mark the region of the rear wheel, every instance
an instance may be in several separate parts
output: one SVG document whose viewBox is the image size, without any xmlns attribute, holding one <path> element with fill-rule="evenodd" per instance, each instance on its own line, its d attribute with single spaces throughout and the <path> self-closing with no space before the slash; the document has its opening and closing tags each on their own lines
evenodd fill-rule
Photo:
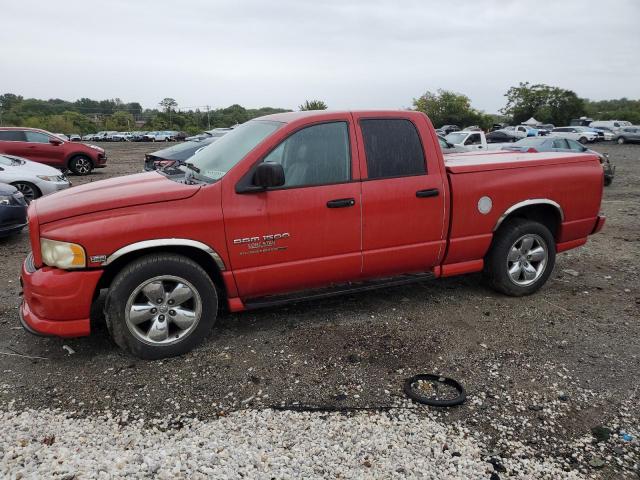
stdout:
<svg viewBox="0 0 640 480">
<path fill-rule="evenodd" d="M 621 137 L 618 138 L 617 141 L 618 144 L 623 144 L 627 141 L 626 140 L 625 138 L 621 136 Z"/>
<path fill-rule="evenodd" d="M 588 143 L 588 139 L 585 137 L 581 137 L 580 136 L 579 141 L 582 144 L 586 144 Z"/>
<path fill-rule="evenodd" d="M 532 294 L 542 287 L 552 273 L 555 263 L 555 241 L 549 229 L 540 223 L 520 218 L 516 218 L 501 227 L 497 233 L 487 258 L 485 272 L 492 287 L 502 293 L 512 296 L 520 296 Z"/>
<path fill-rule="evenodd" d="M 81 176 L 90 174 L 93 168 L 93 164 L 91 160 L 87 157 L 83 155 L 78 155 L 69 160 L 69 169 L 75 174 Z"/>
<path fill-rule="evenodd" d="M 136 356 L 146 359 L 155 359 L 179 355 L 190 351 L 209 333 L 217 317 L 218 299 L 215 287 L 209 276 L 198 264 L 183 256 L 172 254 L 152 254 L 134 261 L 123 269 L 114 279 L 109 289 L 105 305 L 105 315 L 107 326 L 116 344 Z"/>
<path fill-rule="evenodd" d="M 18 189 L 24 196 L 28 204 L 33 200 L 39 198 L 42 194 L 38 187 L 33 184 L 29 182 L 25 182 L 19 181 L 11 184 Z"/>
</svg>

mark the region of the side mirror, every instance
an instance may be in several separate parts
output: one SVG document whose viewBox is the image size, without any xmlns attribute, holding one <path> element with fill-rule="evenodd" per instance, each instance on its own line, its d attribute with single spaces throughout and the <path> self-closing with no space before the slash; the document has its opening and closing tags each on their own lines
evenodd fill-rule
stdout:
<svg viewBox="0 0 640 480">
<path fill-rule="evenodd" d="M 51 137 L 49 140 L 49 143 L 55 146 L 61 145 L 64 142 L 60 139 Z"/>
<path fill-rule="evenodd" d="M 280 164 L 271 162 L 266 162 L 259 164 L 254 173 L 253 178 L 253 185 L 262 189 L 283 186 L 285 183 L 285 176 L 283 167 Z"/>
</svg>

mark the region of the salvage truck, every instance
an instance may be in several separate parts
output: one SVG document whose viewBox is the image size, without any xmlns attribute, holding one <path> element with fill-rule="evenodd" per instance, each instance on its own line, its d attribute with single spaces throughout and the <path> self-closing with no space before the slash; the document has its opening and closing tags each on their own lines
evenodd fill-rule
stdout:
<svg viewBox="0 0 640 480">
<path fill-rule="evenodd" d="M 27 213 L 32 251 L 24 262 L 21 277 L 24 295 L 19 314 L 24 328 L 33 333 L 63 337 L 84 336 L 90 334 L 90 309 L 102 290 L 106 292 L 104 311 L 107 327 L 117 345 L 144 359 L 162 358 L 187 352 L 206 337 L 223 307 L 233 312 L 356 291 L 402 285 L 435 278 L 483 271 L 490 285 L 503 295 L 520 296 L 535 293 L 551 276 L 557 253 L 580 246 L 603 227 L 605 219 L 599 214 L 604 174 L 596 155 L 580 153 L 465 153 L 443 156 L 431 121 L 422 113 L 409 111 L 321 112 L 271 114 L 245 123 L 196 154 L 178 172 L 148 172 L 86 184 L 32 202 Z"/>
</svg>

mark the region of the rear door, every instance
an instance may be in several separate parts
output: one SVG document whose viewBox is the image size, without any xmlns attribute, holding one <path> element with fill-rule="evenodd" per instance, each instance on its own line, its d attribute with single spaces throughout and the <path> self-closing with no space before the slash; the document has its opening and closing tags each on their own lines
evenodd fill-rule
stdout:
<svg viewBox="0 0 640 480">
<path fill-rule="evenodd" d="M 350 114 L 334 114 L 327 120 L 311 125 L 307 124 L 291 132 L 263 156 L 260 161 L 280 163 L 284 168 L 285 186 L 254 193 L 236 193 L 238 184 L 231 175 L 223 180 L 223 206 L 228 250 L 236 284 L 241 298 L 252 298 L 325 286 L 358 278 L 361 271 L 361 195 L 357 160 L 355 134 Z M 251 176 L 256 164 L 242 176 L 241 183 Z"/>
<path fill-rule="evenodd" d="M 427 271 L 439 263 L 444 253 L 445 241 L 445 204 L 447 191 L 436 148 L 430 135 L 426 119 L 399 115 L 388 118 L 369 117 L 365 114 L 354 114 L 358 127 L 358 144 L 360 155 L 360 169 L 363 175 L 362 190 L 363 230 L 363 277 L 379 277 L 405 273 Z M 421 136 L 419 132 L 426 132 Z"/>
<path fill-rule="evenodd" d="M 24 149 L 25 157 L 34 161 L 56 166 L 61 166 L 64 162 L 65 150 L 63 146 L 63 141 L 58 137 L 55 138 L 61 143 L 55 145 L 50 143 L 52 137 L 44 132 L 28 130 L 25 130 L 26 143 Z"/>
</svg>

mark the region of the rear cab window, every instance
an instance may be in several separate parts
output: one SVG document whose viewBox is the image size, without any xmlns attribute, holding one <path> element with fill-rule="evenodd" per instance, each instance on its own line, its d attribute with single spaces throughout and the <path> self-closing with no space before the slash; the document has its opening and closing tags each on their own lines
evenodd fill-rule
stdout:
<svg viewBox="0 0 640 480">
<path fill-rule="evenodd" d="M 407 176 L 425 175 L 427 171 L 423 148 L 418 132 L 414 124 L 406 119 L 361 119 L 360 123 L 364 144 L 368 176 L 369 180 Z"/>
</svg>

